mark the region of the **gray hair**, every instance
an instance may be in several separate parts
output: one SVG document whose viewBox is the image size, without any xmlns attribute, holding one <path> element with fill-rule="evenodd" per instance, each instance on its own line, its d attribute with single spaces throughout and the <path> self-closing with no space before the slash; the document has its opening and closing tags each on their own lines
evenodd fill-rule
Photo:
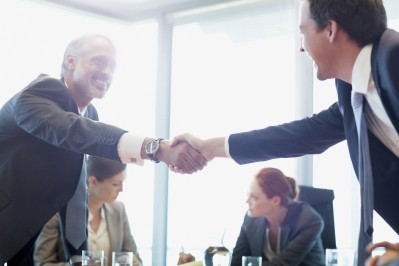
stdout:
<svg viewBox="0 0 399 266">
<path fill-rule="evenodd" d="M 71 41 L 68 45 L 65 51 L 63 59 L 61 66 L 61 77 L 64 77 L 64 75 L 68 70 L 65 64 L 65 60 L 70 56 L 76 57 L 80 55 L 83 50 L 84 45 L 90 40 L 94 38 L 102 38 L 109 41 L 111 43 L 113 42 L 107 37 L 103 35 L 97 34 L 86 34 Z"/>
</svg>

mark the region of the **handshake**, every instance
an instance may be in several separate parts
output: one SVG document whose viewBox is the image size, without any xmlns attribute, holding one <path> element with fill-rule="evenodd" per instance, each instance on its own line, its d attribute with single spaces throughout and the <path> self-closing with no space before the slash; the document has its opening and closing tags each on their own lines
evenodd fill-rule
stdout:
<svg viewBox="0 0 399 266">
<path fill-rule="evenodd" d="M 207 163 L 216 157 L 227 157 L 225 149 L 225 138 L 223 137 L 204 140 L 198 138 L 190 134 L 186 133 L 178 136 L 171 140 L 165 140 L 161 141 L 159 150 L 156 154 L 157 159 L 167 164 L 170 170 L 177 173 L 186 174 L 191 174 L 199 170 L 201 170 L 205 167 Z"/>
</svg>

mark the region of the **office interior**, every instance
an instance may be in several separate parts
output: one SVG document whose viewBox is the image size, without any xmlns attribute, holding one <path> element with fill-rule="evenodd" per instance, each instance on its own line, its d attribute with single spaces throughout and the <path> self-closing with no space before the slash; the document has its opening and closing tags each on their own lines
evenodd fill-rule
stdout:
<svg viewBox="0 0 399 266">
<path fill-rule="evenodd" d="M 123 16 L 116 12 L 118 5 L 129 1 L 92 1 L 86 4 L 95 6 L 78 9 L 74 6 L 61 4 L 69 1 L 14 0 L 0 2 L 0 55 L 2 59 L 0 66 L 0 105 L 42 72 L 59 78 L 63 53 L 69 41 L 86 33 L 100 33 L 111 37 L 118 51 L 118 64 L 113 83 L 105 98 L 93 102 L 99 112 L 100 120 L 143 135 L 169 138 L 187 132 L 202 138 L 218 136 L 274 125 L 305 117 L 329 107 L 336 99 L 334 80 L 318 81 L 313 70 L 312 62 L 305 53 L 299 53 L 299 39 L 297 23 L 298 0 L 232 0 L 182 1 L 148 1 L 149 11 L 139 9 L 146 1 L 130 1 L 139 11 Z M 200 260 L 207 246 L 224 245 L 232 251 L 246 210 L 246 198 L 250 181 L 257 170 L 267 166 L 279 168 L 303 185 L 332 189 L 334 193 L 334 216 L 337 247 L 356 248 L 359 221 L 359 188 L 348 154 L 346 143 L 342 142 L 319 155 L 274 160 L 241 166 L 228 159 L 212 160 L 203 171 L 188 175 L 181 175 L 169 171 L 165 165 L 146 162 L 143 166 L 129 165 L 124 190 L 119 197 L 126 205 L 132 232 L 145 265 L 176 265 L 180 251 L 190 252 Z M 398 236 L 376 213 L 374 239 L 398 242 Z M 399 30 L 399 0 L 384 0 L 390 27 Z M 109 3 L 109 9 L 94 8 Z"/>
</svg>

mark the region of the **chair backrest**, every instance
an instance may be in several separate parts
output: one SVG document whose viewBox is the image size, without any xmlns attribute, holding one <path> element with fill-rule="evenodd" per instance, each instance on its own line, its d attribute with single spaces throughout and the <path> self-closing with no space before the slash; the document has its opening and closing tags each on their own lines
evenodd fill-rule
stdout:
<svg viewBox="0 0 399 266">
<path fill-rule="evenodd" d="M 299 186 L 300 190 L 299 196 L 299 200 L 309 203 L 320 215 L 324 221 L 324 228 L 321 236 L 324 248 L 325 249 L 335 249 L 336 247 L 335 227 L 334 222 L 334 214 L 333 205 L 334 195 L 334 191 L 329 189 L 324 189 L 307 186 Z"/>
</svg>

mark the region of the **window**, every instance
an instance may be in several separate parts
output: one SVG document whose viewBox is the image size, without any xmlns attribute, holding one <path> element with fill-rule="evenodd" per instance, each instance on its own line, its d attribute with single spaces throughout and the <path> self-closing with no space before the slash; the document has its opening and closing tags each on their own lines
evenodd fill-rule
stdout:
<svg viewBox="0 0 399 266">
<path fill-rule="evenodd" d="M 296 31 L 293 27 L 293 6 L 284 0 L 274 5 L 238 13 L 225 11 L 223 14 L 196 22 L 175 26 L 173 35 L 171 103 L 171 136 L 188 132 L 202 138 L 222 136 L 232 133 L 260 128 L 294 119 L 295 100 L 294 85 L 294 64 L 286 63 L 294 60 Z M 215 159 L 204 170 L 189 176 L 170 173 L 169 184 L 168 231 L 168 265 L 175 265 L 181 247 L 201 259 L 207 246 L 223 244 L 231 250 L 234 246 L 247 206 L 245 202 L 250 181 L 257 170 L 267 166 L 280 168 L 288 175 L 295 176 L 295 159 L 285 159 L 240 166 L 231 160 Z"/>
</svg>

